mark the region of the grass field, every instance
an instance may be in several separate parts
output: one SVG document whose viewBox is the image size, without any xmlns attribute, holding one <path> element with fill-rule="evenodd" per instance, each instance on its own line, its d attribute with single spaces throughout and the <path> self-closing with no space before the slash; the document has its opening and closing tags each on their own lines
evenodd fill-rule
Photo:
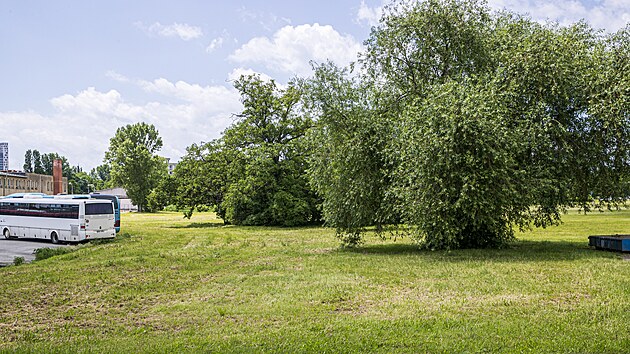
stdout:
<svg viewBox="0 0 630 354">
<path fill-rule="evenodd" d="M 74 252 L 23 265 L 0 268 L 0 352 L 171 352 L 193 351 L 216 352 L 512 352 L 613 353 L 630 352 L 630 263 L 617 253 L 592 250 L 587 247 L 588 234 L 630 233 L 630 211 L 565 215 L 564 225 L 519 235 L 519 241 L 505 250 L 418 251 L 408 239 L 383 241 L 370 235 L 363 247 L 354 250 L 340 249 L 332 230 L 323 228 L 255 228 L 223 226 L 210 214 L 197 214 L 189 221 L 174 213 L 123 215 L 123 235 L 113 242 L 83 245 Z"/>
</svg>

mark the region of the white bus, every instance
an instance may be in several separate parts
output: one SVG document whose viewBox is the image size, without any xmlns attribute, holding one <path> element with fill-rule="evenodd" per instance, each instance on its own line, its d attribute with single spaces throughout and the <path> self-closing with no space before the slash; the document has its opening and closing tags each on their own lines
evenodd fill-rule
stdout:
<svg viewBox="0 0 630 354">
<path fill-rule="evenodd" d="M 21 238 L 50 239 L 53 243 L 64 242 L 79 242 L 94 239 L 115 238 L 115 220 L 113 203 L 109 200 L 87 199 L 59 199 L 43 198 L 37 199 L 5 198 L 0 200 L 0 231 L 5 238 Z"/>
</svg>

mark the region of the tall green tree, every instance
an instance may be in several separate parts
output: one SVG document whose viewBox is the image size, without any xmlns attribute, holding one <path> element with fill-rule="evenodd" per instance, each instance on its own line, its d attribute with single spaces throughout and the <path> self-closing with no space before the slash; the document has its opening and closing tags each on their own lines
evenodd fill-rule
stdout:
<svg viewBox="0 0 630 354">
<path fill-rule="evenodd" d="M 89 174 L 96 187 L 97 190 L 102 189 L 109 187 L 111 169 L 110 165 L 106 164 L 102 164 L 91 170 Z"/>
<path fill-rule="evenodd" d="M 117 129 L 116 134 L 110 140 L 110 145 L 108 150 L 105 154 L 104 162 L 111 166 L 111 180 L 113 184 L 123 187 L 134 204 L 142 211 L 145 207 L 147 197 L 151 191 L 167 173 L 167 169 L 165 159 L 155 154 L 161 149 L 163 143 L 158 132 L 153 125 L 142 122 L 141 123 L 131 124 Z"/>
<path fill-rule="evenodd" d="M 291 83 L 286 89 L 280 89 L 273 80 L 265 81 L 258 76 L 244 76 L 235 82 L 235 88 L 240 91 L 244 108 L 237 116 L 237 121 L 224 132 L 223 141 L 228 152 L 235 155 L 231 160 L 234 169 L 222 205 L 225 211 L 225 219 L 230 223 L 250 225 L 280 225 L 291 226 L 309 223 L 318 220 L 315 195 L 308 186 L 308 180 L 305 173 L 307 148 L 304 137 L 312 123 L 309 117 L 302 115 L 299 107 L 301 92 L 296 85 Z"/>
<path fill-rule="evenodd" d="M 37 150 L 33 150 L 32 153 L 32 161 L 33 165 L 32 169 L 33 173 L 42 174 L 46 174 L 47 171 L 44 168 L 43 161 L 42 161 L 40 152 Z"/>
<path fill-rule="evenodd" d="M 28 149 L 25 153 L 24 163 L 23 168 L 24 172 L 31 173 L 33 172 L 33 161 L 32 150 Z"/>
<path fill-rule="evenodd" d="M 628 143 L 630 139 L 630 23 L 617 32 L 606 37 L 604 41 L 598 47 L 594 61 L 589 69 L 589 84 L 590 92 L 588 106 L 588 116 L 596 118 L 590 122 L 590 126 L 594 133 L 580 148 L 587 147 L 591 154 L 587 158 L 597 164 L 585 173 L 589 178 L 590 188 L 595 196 L 599 196 L 599 201 L 616 200 L 623 204 L 630 194 L 630 147 Z"/>
<path fill-rule="evenodd" d="M 244 108 L 236 117 L 235 122 L 225 130 L 221 138 L 209 143 L 189 146 L 187 154 L 178 165 L 174 173 L 177 186 L 177 206 L 186 209 L 185 215 L 189 217 L 196 206 L 205 205 L 213 206 L 219 215 L 228 223 L 244 225 L 271 225 L 294 226 L 319 221 L 318 200 L 308 183 L 306 174 L 308 147 L 305 140 L 305 134 L 312 124 L 310 118 L 300 113 L 301 91 L 293 82 L 286 88 L 281 88 L 273 81 L 264 81 L 257 75 L 241 77 L 234 85 L 240 91 Z"/>
<path fill-rule="evenodd" d="M 392 138 L 395 117 L 390 110 L 377 108 L 375 104 L 379 99 L 371 83 L 351 76 L 349 70 L 340 68 L 330 62 L 317 67 L 313 78 L 305 81 L 304 87 L 308 94 L 305 100 L 307 109 L 316 119 L 314 128 L 309 131 L 310 152 L 309 157 L 309 175 L 312 187 L 323 198 L 322 211 L 327 225 L 336 228 L 338 237 L 346 244 L 355 244 L 360 241 L 362 233 L 367 226 L 376 225 L 379 231 L 386 225 L 396 223 L 399 219 L 388 191 L 391 183 L 390 172 L 392 162 L 387 152 Z"/>
</svg>

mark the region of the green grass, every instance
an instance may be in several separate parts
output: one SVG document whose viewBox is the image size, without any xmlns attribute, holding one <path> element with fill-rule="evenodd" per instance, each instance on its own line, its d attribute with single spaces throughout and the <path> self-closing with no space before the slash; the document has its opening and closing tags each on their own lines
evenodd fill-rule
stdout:
<svg viewBox="0 0 630 354">
<path fill-rule="evenodd" d="M 124 234 L 115 241 L 83 246 L 72 252 L 27 264 L 0 269 L 0 352 L 345 352 L 532 352 L 615 353 L 630 352 L 630 263 L 619 254 L 588 249 L 586 236 L 596 234 L 630 233 L 630 211 L 565 215 L 563 225 L 519 235 L 519 242 L 502 250 L 418 251 L 408 239 L 383 241 L 371 235 L 364 246 L 357 249 L 340 249 L 331 229 L 320 228 L 264 228 L 221 226 L 212 214 L 196 214 L 191 221 L 176 213 L 123 215 Z"/>
</svg>

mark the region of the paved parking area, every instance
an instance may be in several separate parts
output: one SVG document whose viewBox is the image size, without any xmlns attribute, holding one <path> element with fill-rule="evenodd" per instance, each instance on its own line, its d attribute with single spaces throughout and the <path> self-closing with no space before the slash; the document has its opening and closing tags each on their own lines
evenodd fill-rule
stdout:
<svg viewBox="0 0 630 354">
<path fill-rule="evenodd" d="M 41 240 L 31 240 L 21 239 L 17 240 L 11 239 L 8 240 L 3 237 L 0 237 L 0 266 L 5 266 L 11 264 L 13 264 L 15 257 L 23 257 L 27 263 L 35 259 L 34 250 L 40 248 L 47 248 L 68 247 L 67 245 L 53 244 L 49 241 Z"/>
</svg>

